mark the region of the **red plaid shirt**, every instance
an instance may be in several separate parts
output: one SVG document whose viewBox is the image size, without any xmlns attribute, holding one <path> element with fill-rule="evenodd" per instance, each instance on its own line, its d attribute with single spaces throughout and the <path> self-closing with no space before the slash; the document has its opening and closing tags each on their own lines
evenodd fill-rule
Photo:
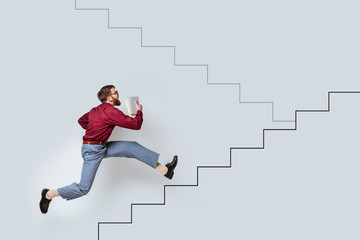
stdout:
<svg viewBox="0 0 360 240">
<path fill-rule="evenodd" d="M 142 115 L 143 117 L 142 111 L 138 110 L 136 116 L 133 118 L 124 114 L 124 113 L 115 107 L 108 103 L 103 103 L 98 106 L 93 108 L 87 113 L 84 114 L 78 121 L 82 128 L 86 129 L 86 132 L 83 138 L 84 141 L 94 140 L 99 141 L 107 141 L 111 133 L 116 126 L 137 130 L 140 130 L 143 120 Z"/>
</svg>

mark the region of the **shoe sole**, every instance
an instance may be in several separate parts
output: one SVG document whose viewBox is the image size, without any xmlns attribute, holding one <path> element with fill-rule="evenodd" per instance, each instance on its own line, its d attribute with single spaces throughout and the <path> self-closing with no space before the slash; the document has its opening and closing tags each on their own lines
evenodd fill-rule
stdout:
<svg viewBox="0 0 360 240">
<path fill-rule="evenodd" d="M 169 179 L 171 180 L 173 178 L 174 172 L 171 172 Z"/>
<path fill-rule="evenodd" d="M 172 169 L 175 169 L 177 165 L 178 161 L 178 157 L 176 156 L 174 156 L 175 164 L 174 163 L 174 168 Z"/>
<path fill-rule="evenodd" d="M 43 199 L 46 199 L 47 201 L 46 197 L 46 193 L 50 190 L 48 189 L 43 189 L 41 193 L 42 198 L 39 203 L 39 206 L 42 213 L 45 214 L 47 213 L 48 209 L 47 209 L 43 211 L 42 206 L 41 208 L 42 203 L 41 205 Z M 48 207 L 49 205 L 51 201 L 51 199 L 48 204 Z"/>
</svg>

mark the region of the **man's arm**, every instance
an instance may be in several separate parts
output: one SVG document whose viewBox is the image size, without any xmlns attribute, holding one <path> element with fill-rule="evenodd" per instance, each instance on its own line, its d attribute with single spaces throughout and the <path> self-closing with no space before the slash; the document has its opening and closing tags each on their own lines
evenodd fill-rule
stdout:
<svg viewBox="0 0 360 240">
<path fill-rule="evenodd" d="M 89 113 L 90 112 L 86 113 L 81 117 L 79 118 L 78 122 L 81 126 L 82 128 L 86 130 L 89 122 L 88 118 L 89 114 Z"/>
<path fill-rule="evenodd" d="M 141 127 L 143 120 L 142 115 L 143 117 L 142 111 L 140 110 L 138 110 L 136 116 L 133 118 L 124 114 L 123 112 L 116 108 L 114 108 L 111 113 L 111 114 L 108 115 L 109 117 L 106 121 L 110 124 L 130 129 L 137 130 L 141 129 Z"/>
<path fill-rule="evenodd" d="M 136 116 L 133 118 L 124 114 L 123 112 L 116 108 L 113 108 L 109 115 L 108 114 L 109 118 L 106 120 L 109 124 L 118 126 L 135 130 L 137 130 L 141 129 L 142 121 L 143 123 L 142 105 L 135 101 L 137 112 Z"/>
</svg>

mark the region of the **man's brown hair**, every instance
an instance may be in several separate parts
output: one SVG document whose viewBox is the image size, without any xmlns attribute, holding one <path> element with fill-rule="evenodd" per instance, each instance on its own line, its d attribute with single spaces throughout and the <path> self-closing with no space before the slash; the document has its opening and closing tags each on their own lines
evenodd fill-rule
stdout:
<svg viewBox="0 0 360 240">
<path fill-rule="evenodd" d="M 102 87 L 98 93 L 97 94 L 98 98 L 101 102 L 105 102 L 106 101 L 108 96 L 110 95 L 112 87 L 113 88 L 115 88 L 115 86 L 111 85 L 107 85 L 103 87 Z"/>
</svg>

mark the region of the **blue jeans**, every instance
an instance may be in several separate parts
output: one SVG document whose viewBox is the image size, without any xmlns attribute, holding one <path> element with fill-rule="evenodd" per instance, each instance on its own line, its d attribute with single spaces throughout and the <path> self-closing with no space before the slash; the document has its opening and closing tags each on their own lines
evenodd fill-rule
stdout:
<svg viewBox="0 0 360 240">
<path fill-rule="evenodd" d="M 58 189 L 58 192 L 61 197 L 65 199 L 70 200 L 86 195 L 90 190 L 92 185 L 98 168 L 103 158 L 114 157 L 118 157 L 135 158 L 144 163 L 152 167 L 152 168 L 156 168 L 157 162 L 158 162 L 159 154 L 148 149 L 144 147 L 136 142 L 122 141 L 111 141 L 113 142 L 108 142 L 104 145 L 90 144 L 82 144 L 82 156 L 84 160 L 82 170 L 80 183 L 72 183 L 72 184 Z"/>
</svg>

